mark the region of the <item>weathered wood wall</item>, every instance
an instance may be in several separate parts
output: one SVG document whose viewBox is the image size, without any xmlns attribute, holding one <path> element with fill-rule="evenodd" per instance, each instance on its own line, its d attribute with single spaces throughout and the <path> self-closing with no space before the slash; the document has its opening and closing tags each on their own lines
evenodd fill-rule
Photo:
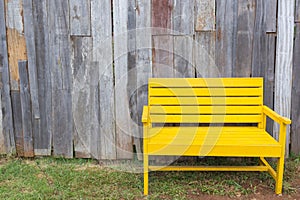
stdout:
<svg viewBox="0 0 300 200">
<path fill-rule="evenodd" d="M 0 46 L 1 98 L 0 153 L 13 153 L 26 157 L 47 155 L 84 158 L 109 159 L 132 159 L 135 152 L 140 159 L 142 150 L 141 136 L 142 132 L 140 120 L 143 105 L 147 103 L 147 78 L 152 77 L 252 77 L 261 76 L 265 78 L 265 104 L 293 120 L 287 147 L 294 153 L 300 153 L 300 69 L 300 0 L 293 0 L 106 0 L 0 0 Z M 268 120 L 267 129 L 272 133 L 274 124 Z M 274 125 L 274 136 L 278 133 Z"/>
<path fill-rule="evenodd" d="M 300 80 L 299 76 L 300 72 L 300 0 L 296 0 L 295 19 L 294 49 L 293 60 L 292 90 L 292 98 L 291 107 L 292 107 L 291 111 L 291 115 L 293 122 L 291 126 L 291 151 L 295 153 L 299 153 L 300 151 Z"/>
</svg>

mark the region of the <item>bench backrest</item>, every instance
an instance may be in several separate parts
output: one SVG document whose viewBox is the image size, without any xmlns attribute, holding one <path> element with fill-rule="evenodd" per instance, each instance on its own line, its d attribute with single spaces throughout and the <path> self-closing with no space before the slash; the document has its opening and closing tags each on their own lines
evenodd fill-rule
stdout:
<svg viewBox="0 0 300 200">
<path fill-rule="evenodd" d="M 157 123 L 161 124 L 170 123 L 185 123 L 183 124 L 196 123 L 258 123 L 262 122 L 263 88 L 263 78 L 175 78 L 151 78 L 149 81 L 149 95 L 148 99 L 150 118 L 151 123 Z"/>
</svg>

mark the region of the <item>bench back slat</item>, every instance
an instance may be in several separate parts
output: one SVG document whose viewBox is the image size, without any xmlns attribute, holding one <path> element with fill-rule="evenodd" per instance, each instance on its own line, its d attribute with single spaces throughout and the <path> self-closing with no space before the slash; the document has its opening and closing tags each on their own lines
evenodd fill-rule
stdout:
<svg viewBox="0 0 300 200">
<path fill-rule="evenodd" d="M 188 78 L 184 79 L 180 78 L 153 78 L 149 80 L 149 103 L 150 119 L 152 123 L 260 123 L 262 119 L 263 91 L 263 78 Z"/>
<path fill-rule="evenodd" d="M 212 106 L 197 106 L 199 105 L 193 106 L 163 106 L 157 105 L 159 106 L 151 106 L 149 111 L 151 115 L 156 114 L 176 114 L 178 115 L 183 114 L 187 115 L 204 114 L 261 114 L 262 110 L 262 106 L 244 106 L 246 105 L 238 106 L 224 106 L 220 105 Z"/>
<path fill-rule="evenodd" d="M 244 97 L 226 97 L 226 100 L 222 97 L 180 97 L 182 96 L 176 97 L 153 97 L 151 96 L 149 100 L 149 104 L 150 106 L 157 105 L 178 105 L 182 106 L 187 105 L 235 105 L 250 105 L 248 106 L 257 105 L 261 105 L 262 99 L 261 97 L 250 97 L 252 98 Z"/>
</svg>

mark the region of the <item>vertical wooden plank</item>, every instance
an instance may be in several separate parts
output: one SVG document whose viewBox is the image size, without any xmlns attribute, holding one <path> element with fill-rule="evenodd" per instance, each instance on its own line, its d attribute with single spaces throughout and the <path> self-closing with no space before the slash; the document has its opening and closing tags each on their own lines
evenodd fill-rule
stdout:
<svg viewBox="0 0 300 200">
<path fill-rule="evenodd" d="M 300 0 L 296 0 L 295 15 L 295 22 L 300 23 Z"/>
<path fill-rule="evenodd" d="M 32 124 L 31 117 L 32 119 L 31 106 L 31 102 L 29 86 L 29 74 L 27 66 L 27 61 L 19 61 L 18 65 L 20 78 L 20 91 L 21 107 L 22 127 L 23 132 L 24 148 L 24 157 L 33 157 L 34 155 L 33 147 L 32 128 Z"/>
<path fill-rule="evenodd" d="M 99 78 L 100 112 L 100 140 L 101 142 L 99 150 L 99 159 L 116 159 L 115 132 L 115 116 L 114 114 L 115 108 L 113 80 L 112 40 L 112 32 L 111 9 L 111 1 L 109 0 L 100 1 L 96 0 L 91 0 L 91 17 L 93 41 L 93 60 L 99 63 Z"/>
<path fill-rule="evenodd" d="M 252 71 L 251 76 L 254 77 L 259 77 L 264 76 L 264 72 L 266 67 L 266 59 L 267 55 L 266 48 L 267 47 L 266 42 L 267 35 L 266 34 L 266 26 L 265 11 L 264 6 L 266 5 L 264 0 L 257 0 L 256 3 L 256 14 L 254 27 L 253 34 L 253 44 L 252 65 Z"/>
<path fill-rule="evenodd" d="M 196 0 L 195 3 L 195 31 L 211 31 L 215 30 L 216 17 L 215 14 L 215 0 L 209 0 L 211 1 L 203 0 Z M 226 4 L 228 3 L 230 2 L 226 2 Z"/>
<path fill-rule="evenodd" d="M 128 50 L 127 43 L 128 37 L 127 28 L 128 6 L 128 1 L 113 0 L 113 10 L 114 16 L 113 20 L 114 32 L 114 59 L 115 81 L 115 94 L 116 128 L 116 147 L 117 159 L 132 159 L 133 155 L 130 121 L 131 121 L 129 109 L 129 98 L 127 94 L 128 76 L 128 59 L 127 54 Z"/>
<path fill-rule="evenodd" d="M 37 134 L 42 131 L 41 130 L 40 112 L 39 105 L 38 84 L 37 75 L 36 54 L 35 41 L 34 20 L 33 13 L 34 15 L 33 6 L 33 1 L 31 0 L 23 0 L 24 20 L 24 30 L 28 60 L 29 79 L 30 85 L 29 83 L 31 99 L 32 117 L 32 132 L 36 132 Z M 28 149 L 28 157 L 34 156 L 32 151 L 32 156 L 30 153 L 31 149 Z M 25 150 L 25 155 L 26 153 L 26 148 Z"/>
<path fill-rule="evenodd" d="M 265 0 L 264 2 L 265 6 L 264 7 L 264 11 L 266 19 L 266 32 L 271 32 L 275 33 L 277 30 L 277 0 Z"/>
<path fill-rule="evenodd" d="M 99 66 L 98 62 L 92 62 L 90 65 L 89 75 L 90 79 L 90 110 L 91 126 L 90 124 L 91 132 L 91 137 L 90 135 L 91 140 L 90 147 L 90 151 L 92 158 L 99 158 L 100 140 L 100 133 L 99 135 L 100 129 L 100 111 L 99 90 Z"/>
<path fill-rule="evenodd" d="M 251 75 L 251 67 L 253 44 L 253 33 L 254 29 L 255 11 L 255 1 L 253 0 L 242 0 L 238 1 L 238 23 L 237 30 L 236 57 L 235 66 L 233 70 L 233 76 L 238 77 L 250 77 Z"/>
<path fill-rule="evenodd" d="M 95 102 L 91 102 L 92 97 L 91 92 L 95 89 L 91 82 L 90 72 L 92 69 L 92 57 L 91 53 L 92 49 L 92 37 L 72 37 L 72 45 L 73 49 L 72 62 L 73 79 L 72 100 L 72 110 L 74 122 L 74 142 L 75 158 L 91 158 L 91 140 L 97 138 L 92 138 L 92 125 L 99 125 L 96 123 L 94 124 L 93 114 L 94 112 L 98 113 L 98 110 L 93 110 Z"/>
<path fill-rule="evenodd" d="M 3 130 L 3 124 L 2 126 L 3 118 L 2 109 L 0 111 L 0 155 L 5 154 L 6 154 L 5 137 L 4 139 Z M 2 108 L 2 91 L 0 89 L 0 108 Z"/>
<path fill-rule="evenodd" d="M 173 58 L 173 36 L 169 36 L 165 35 L 163 36 L 153 36 L 153 77 L 158 77 L 163 78 L 174 77 Z"/>
<path fill-rule="evenodd" d="M 33 15 L 33 8 L 32 6 L 33 4 L 32 0 L 23 0 L 24 20 L 24 30 L 26 42 L 28 61 L 28 65 L 30 84 L 30 90 L 32 106 L 33 115 L 35 119 L 39 119 L 40 117 L 38 95 L 37 75 L 36 58 L 35 39 Z"/>
<path fill-rule="evenodd" d="M 7 38 L 7 42 L 9 59 L 10 79 L 11 85 L 10 85 L 12 90 L 19 90 L 19 86 L 18 81 L 19 81 L 18 66 L 18 60 L 27 60 L 26 45 L 26 43 L 24 35 L 23 12 L 22 0 L 5 0 L 6 8 L 6 16 Z"/>
<path fill-rule="evenodd" d="M 48 24 L 50 32 L 50 62 L 51 74 L 52 96 L 52 111 L 53 151 L 53 155 L 58 156 L 63 156 L 69 158 L 73 157 L 73 129 L 72 106 L 72 96 L 71 98 L 72 80 L 71 64 L 70 57 L 71 57 L 69 31 L 69 10 L 68 1 L 63 1 L 55 0 L 53 1 L 48 1 L 48 13 L 52 13 L 48 17 Z"/>
<path fill-rule="evenodd" d="M 264 104 L 273 109 L 274 107 L 274 94 L 275 74 L 275 62 L 276 38 L 276 34 L 267 34 L 266 43 L 267 46 L 266 51 L 266 65 L 264 73 Z M 267 119 L 267 124 L 266 129 L 271 135 L 273 132 L 273 120 L 269 119 Z"/>
<path fill-rule="evenodd" d="M 18 156 L 24 156 L 24 144 L 22 122 L 21 107 L 20 92 L 18 91 L 12 91 L 11 94 L 12 105 L 13 117 L 14 125 L 13 123 L 14 129 L 16 152 Z"/>
<path fill-rule="evenodd" d="M 91 34 L 91 15 L 90 10 L 91 12 L 90 4 L 90 0 L 86 0 L 82 1 L 83 0 L 70 0 L 69 4 L 70 16 L 70 34 L 73 36 L 90 36 Z"/>
<path fill-rule="evenodd" d="M 53 59 L 50 55 L 49 31 L 48 26 L 48 19 L 47 0 L 33 0 L 33 18 L 34 28 L 36 63 L 36 69 L 38 85 L 38 96 L 40 119 L 35 119 L 33 122 L 34 154 L 37 156 L 47 155 L 51 155 L 52 143 L 52 124 L 51 126 L 52 114 L 48 114 L 52 112 L 52 99 L 50 58 Z"/>
<path fill-rule="evenodd" d="M 174 34 L 179 35 L 193 35 L 195 30 L 194 29 L 194 1 L 188 0 L 174 0 L 173 20 L 173 26 Z"/>
<path fill-rule="evenodd" d="M 4 0 L 0 0 L 0 67 L 2 68 L 1 79 L 1 85 L 2 83 L 1 92 L 1 96 L 2 106 L 1 105 L 2 112 L 2 116 L 3 132 L 6 152 L 9 153 L 15 153 L 16 149 L 15 144 L 14 132 L 13 121 L 13 117 L 11 101 L 10 90 L 10 81 L 9 77 L 10 75 L 9 70 L 8 53 L 7 44 L 6 29 Z"/>
<path fill-rule="evenodd" d="M 275 88 L 274 107 L 275 111 L 282 115 L 286 117 L 290 117 L 291 109 L 291 100 L 292 78 L 292 67 L 293 49 L 294 27 L 294 10 L 295 0 L 278 0 L 278 29 L 276 51 L 276 57 L 275 80 Z M 287 133 L 286 148 L 286 156 L 290 155 L 289 154 L 289 150 L 290 138 L 289 130 L 288 128 Z M 278 127 L 275 123 L 274 125 L 273 133 L 277 139 L 278 137 Z"/>
<path fill-rule="evenodd" d="M 300 76 L 299 78 L 300 70 L 300 56 L 299 58 L 300 52 L 300 23 L 296 23 L 296 30 L 294 47 L 293 76 L 292 89 L 291 116 L 292 122 L 293 122 L 291 126 L 291 152 L 295 153 L 296 154 L 300 154 Z"/>
<path fill-rule="evenodd" d="M 174 36 L 174 63 L 174 76 L 177 77 L 191 77 L 191 78 L 195 77 L 195 68 L 193 65 L 193 55 L 194 51 L 193 49 L 194 41 L 192 37 L 188 36 Z"/>
<path fill-rule="evenodd" d="M 131 134 L 133 141 L 133 145 L 137 147 L 136 140 L 138 139 L 136 139 L 139 134 L 138 124 L 139 122 L 137 111 L 137 80 L 136 51 L 136 9 L 137 5 L 135 0 L 129 0 L 128 3 L 128 21 L 127 25 L 128 33 L 128 47 L 127 45 L 128 53 L 128 60 L 127 58 L 128 66 L 128 77 L 127 92 L 129 103 L 129 108 L 131 120 L 130 119 Z"/>
<path fill-rule="evenodd" d="M 174 62 L 174 36 L 168 35 L 154 35 L 153 37 L 152 64 L 152 75 L 153 77 L 164 78 L 171 78 L 175 77 Z M 175 160 L 177 159 L 172 156 L 173 157 L 162 156 L 158 156 L 160 157 L 153 157 L 153 158 L 156 162 L 163 163 L 170 163 Z"/>
<path fill-rule="evenodd" d="M 152 0 L 152 12 L 151 17 L 152 15 L 152 21 L 153 33 L 154 35 L 163 34 L 170 34 L 172 31 L 173 23 L 172 19 L 173 9 L 173 0 Z"/>
<path fill-rule="evenodd" d="M 236 45 L 237 17 L 237 9 L 238 1 L 236 0 L 231 1 L 227 0 L 216 0 L 216 64 L 222 77 L 232 77 L 233 73 L 233 68 L 235 68 L 235 61 L 236 53 L 235 49 Z"/>
<path fill-rule="evenodd" d="M 151 23 L 151 0 L 137 0 L 136 3 L 137 7 L 136 18 L 136 57 L 137 79 L 137 113 L 139 125 L 139 134 L 134 141 L 136 148 L 138 159 L 142 159 L 142 144 L 141 140 L 142 136 L 142 126 L 141 119 L 143 106 L 147 105 L 148 93 L 148 88 L 147 86 L 148 82 L 148 78 L 151 77 L 152 71 L 151 60 L 152 62 L 152 38 L 151 34 L 152 34 Z"/>
<path fill-rule="evenodd" d="M 195 44 L 194 49 L 195 53 L 194 55 L 196 72 L 196 76 L 205 78 L 212 77 L 219 77 L 221 76 L 217 67 L 215 63 L 215 43 L 216 35 L 215 31 L 211 32 L 197 32 L 195 36 Z"/>
</svg>

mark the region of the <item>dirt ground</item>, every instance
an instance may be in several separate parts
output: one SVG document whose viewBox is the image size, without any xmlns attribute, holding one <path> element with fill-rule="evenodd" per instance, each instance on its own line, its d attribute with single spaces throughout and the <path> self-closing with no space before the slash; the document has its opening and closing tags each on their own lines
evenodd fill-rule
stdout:
<svg viewBox="0 0 300 200">
<path fill-rule="evenodd" d="M 195 200 L 203 199 L 208 200 L 225 200 L 234 199 L 261 200 L 283 200 L 287 199 L 296 200 L 300 200 L 300 166 L 297 171 L 298 177 L 291 183 L 290 187 L 294 188 L 295 190 L 289 194 L 285 193 L 284 191 L 282 195 L 276 195 L 273 191 L 261 184 L 257 187 L 257 191 L 255 194 L 247 195 L 249 196 L 238 195 L 235 197 L 218 196 L 201 194 L 199 195 L 190 195 L 189 198 Z"/>
</svg>

